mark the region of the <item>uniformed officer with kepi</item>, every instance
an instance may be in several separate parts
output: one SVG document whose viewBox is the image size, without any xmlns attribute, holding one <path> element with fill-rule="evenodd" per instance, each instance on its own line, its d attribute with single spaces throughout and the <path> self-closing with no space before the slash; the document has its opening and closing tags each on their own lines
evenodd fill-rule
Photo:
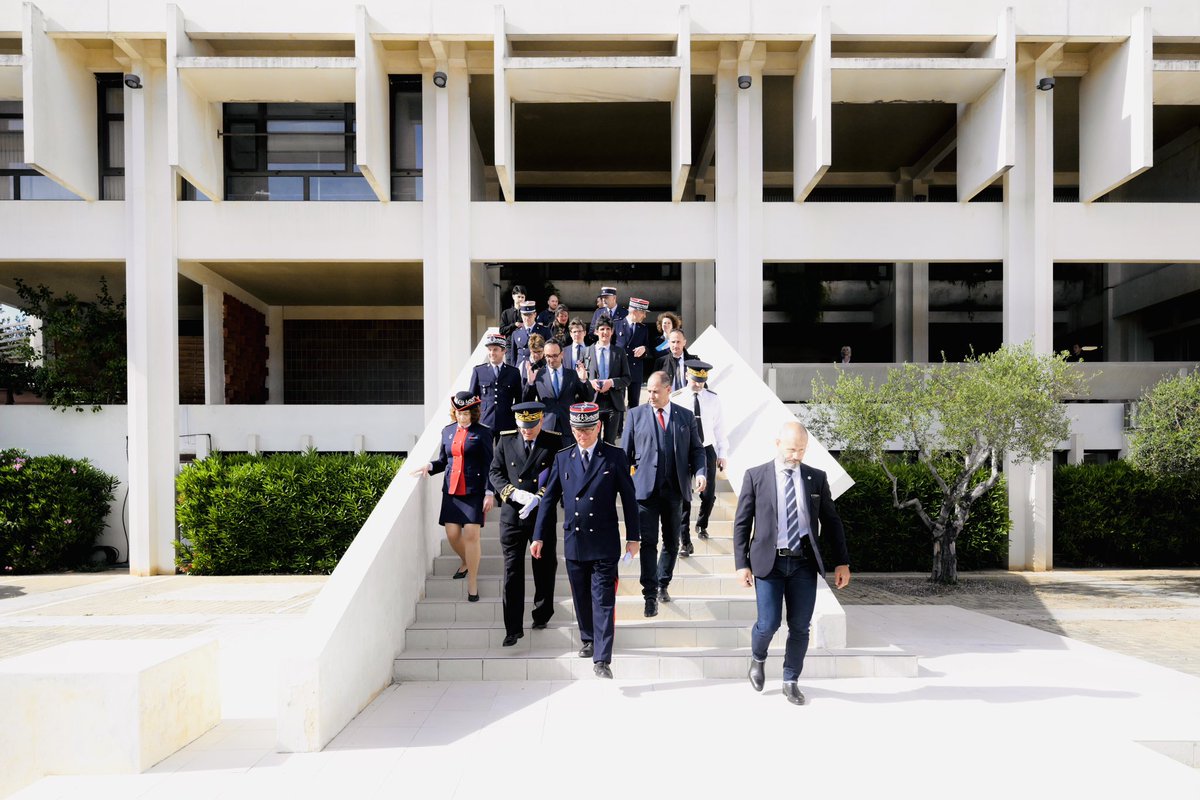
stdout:
<svg viewBox="0 0 1200 800">
<path fill-rule="evenodd" d="M 698 359 L 689 359 L 684 364 L 688 378 L 688 385 L 670 394 L 672 403 L 693 412 L 701 441 L 704 447 L 708 480 L 706 487 L 700 494 L 700 507 L 695 530 L 699 538 L 708 539 L 707 528 L 715 501 L 717 471 L 725 469 L 729 446 L 726 425 L 719 396 L 706 386 L 712 365 Z M 688 557 L 694 553 L 690 532 L 691 503 L 684 503 L 680 528 L 680 557 Z"/>
<path fill-rule="evenodd" d="M 551 510 L 561 499 L 564 511 L 563 541 L 565 559 L 582 645 L 579 657 L 593 659 L 596 677 L 611 678 L 618 563 L 624 550 L 632 558 L 638 555 L 640 543 L 639 518 L 635 491 L 626 455 L 620 448 L 599 441 L 599 406 L 589 402 L 570 406 L 571 425 L 576 444 L 556 453 L 544 494 L 539 504 L 531 551 L 534 559 L 547 558 L 546 543 L 555 537 L 555 521 Z M 616 503 L 619 496 L 625 523 L 625 543 L 622 547 Z"/>
<path fill-rule="evenodd" d="M 490 468 L 490 480 L 501 505 L 501 545 L 504 558 L 504 574 L 502 584 L 503 611 L 506 632 L 503 647 L 514 646 L 523 636 L 523 613 L 525 598 L 525 554 L 533 534 L 537 508 L 545 490 L 554 456 L 561 449 L 562 437 L 556 430 L 543 429 L 544 404 L 537 402 L 525 402 L 513 406 L 517 429 L 502 432 Z M 557 566 L 555 529 L 557 520 L 557 507 L 553 506 L 547 510 L 551 534 L 542 543 L 542 558 L 533 560 L 534 595 L 532 617 L 534 630 L 545 628 L 554 611 L 553 591 Z"/>
<path fill-rule="evenodd" d="M 509 338 L 509 346 L 505 356 L 506 363 L 515 366 L 519 366 L 529 359 L 530 352 L 529 341 L 532 334 L 540 334 L 544 340 L 550 336 L 550 330 L 536 321 L 537 308 L 535 301 L 524 301 L 520 307 L 522 324 L 513 331 Z"/>
<path fill-rule="evenodd" d="M 518 370 L 504 362 L 506 339 L 502 335 L 490 334 L 485 339 L 488 361 L 473 368 L 468 392 L 481 399 L 480 422 L 491 429 L 494 441 L 498 440 L 499 432 L 514 428 L 512 404 L 520 399 L 521 382 Z"/>
</svg>

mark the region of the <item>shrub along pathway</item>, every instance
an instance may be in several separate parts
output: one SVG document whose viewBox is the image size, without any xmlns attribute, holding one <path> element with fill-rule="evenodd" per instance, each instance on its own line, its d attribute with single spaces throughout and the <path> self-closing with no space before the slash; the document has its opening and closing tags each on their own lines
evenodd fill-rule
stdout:
<svg viewBox="0 0 1200 800">
<path fill-rule="evenodd" d="M 932 586 L 923 573 L 864 573 L 855 575 L 851 586 L 838 595 L 846 605 L 953 605 L 1064 636 L 1200 677 L 1200 570 L 1085 570 L 1063 569 L 1044 573 L 993 571 L 961 573 L 958 586 L 945 588 Z"/>
</svg>

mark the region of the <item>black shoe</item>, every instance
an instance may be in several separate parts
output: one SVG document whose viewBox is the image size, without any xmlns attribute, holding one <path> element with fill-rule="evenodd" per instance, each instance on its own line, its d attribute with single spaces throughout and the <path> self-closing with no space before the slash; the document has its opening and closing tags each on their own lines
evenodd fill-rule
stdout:
<svg viewBox="0 0 1200 800">
<path fill-rule="evenodd" d="M 759 692 L 763 690 L 765 679 L 765 662 L 756 661 L 752 656 L 748 673 L 749 679 L 753 689 Z"/>
<path fill-rule="evenodd" d="M 598 678 L 609 679 L 614 678 L 609 665 L 607 662 L 596 662 L 594 665 L 594 673 Z"/>
<path fill-rule="evenodd" d="M 579 658 L 592 658 L 594 654 L 594 643 L 590 641 L 584 643 L 578 653 Z"/>
<path fill-rule="evenodd" d="M 680 557 L 686 557 L 691 556 L 694 552 L 694 547 L 693 543 L 689 542 L 680 546 Z"/>
<path fill-rule="evenodd" d="M 543 630 L 547 628 L 548 622 L 546 621 L 540 621 L 542 622 L 534 621 L 531 627 L 535 630 Z"/>
<path fill-rule="evenodd" d="M 797 705 L 805 705 L 806 699 L 802 692 L 799 690 L 797 682 L 793 681 L 786 681 L 782 683 L 783 694 L 790 703 Z"/>
<path fill-rule="evenodd" d="M 706 528 L 697 528 L 697 534 L 698 538 L 703 539 L 708 539 L 709 535 Z"/>
<path fill-rule="evenodd" d="M 644 617 L 653 617 L 658 615 L 658 601 L 655 597 L 645 598 Z"/>
<path fill-rule="evenodd" d="M 523 632 L 515 634 L 508 634 L 502 642 L 502 647 L 510 647 L 515 645 L 519 639 L 523 638 Z"/>
<path fill-rule="evenodd" d="M 468 593 L 467 598 L 468 602 L 478 602 L 480 598 L 479 594 L 472 594 Z"/>
<path fill-rule="evenodd" d="M 666 603 L 671 602 L 671 596 L 669 595 L 667 587 L 664 586 L 659 589 L 658 598 L 661 602 Z"/>
<path fill-rule="evenodd" d="M 453 574 L 452 578 L 456 580 L 465 578 L 468 574 L 468 570 L 466 567 L 462 567 L 457 571 Z"/>
</svg>

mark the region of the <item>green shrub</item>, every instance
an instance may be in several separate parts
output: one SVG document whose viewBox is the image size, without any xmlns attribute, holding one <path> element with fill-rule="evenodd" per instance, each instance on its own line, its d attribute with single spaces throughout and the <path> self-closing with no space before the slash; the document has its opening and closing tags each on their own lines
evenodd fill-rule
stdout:
<svg viewBox="0 0 1200 800">
<path fill-rule="evenodd" d="M 1103 465 L 1069 465 L 1056 468 L 1054 476 L 1054 561 L 1057 566 L 1090 567 L 1175 567 L 1200 565 L 1200 478 L 1174 476 L 1156 476 L 1136 469 L 1123 460 Z"/>
<path fill-rule="evenodd" d="M 56 455 L 32 457 L 20 449 L 0 450 L 0 569 L 9 572 L 37 572 L 82 566 L 87 560 L 95 541 L 104 532 L 106 519 L 119 480 L 95 468 L 86 459 L 78 460 Z"/>
<path fill-rule="evenodd" d="M 845 526 L 852 568 L 857 571 L 929 571 L 933 558 L 933 537 L 911 509 L 895 509 L 892 498 L 891 483 L 879 465 L 860 459 L 846 459 L 842 464 L 857 483 L 835 502 Z M 1000 483 L 974 505 L 965 527 L 956 542 L 958 567 L 965 570 L 1006 567 L 1010 524 L 1008 513 L 1006 484 L 1002 478 Z M 900 480 L 899 489 L 902 500 L 909 493 L 920 498 L 928 513 L 935 514 L 940 506 L 941 494 L 928 470 L 922 465 L 896 461 L 888 464 Z M 976 476 L 975 483 L 987 476 L 982 469 Z"/>
<path fill-rule="evenodd" d="M 189 573 L 210 575 L 257 574 L 324 574 L 332 571 L 403 463 L 401 458 L 379 454 L 351 455 L 309 453 L 262 456 L 214 454 L 185 468 L 177 479 L 177 520 L 184 543 L 180 545 L 177 560 Z"/>
</svg>

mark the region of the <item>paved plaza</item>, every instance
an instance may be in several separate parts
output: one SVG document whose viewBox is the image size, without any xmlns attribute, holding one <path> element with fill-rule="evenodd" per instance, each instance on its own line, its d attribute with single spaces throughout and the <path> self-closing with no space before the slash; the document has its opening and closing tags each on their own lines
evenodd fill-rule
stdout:
<svg viewBox="0 0 1200 800">
<path fill-rule="evenodd" d="M 45 777 L 13 798 L 423 797 L 544 796 L 601 797 L 624 791 L 688 797 L 729 796 L 769 786 L 864 795 L 925 796 L 939 783 L 974 797 L 1067 796 L 1124 797 L 1149 792 L 1158 798 L 1200 798 L 1200 770 L 1194 768 L 1200 736 L 1200 571 L 1059 571 L 1051 573 L 969 573 L 958 588 L 936 594 L 920 575 L 861 575 L 844 594 L 851 641 L 885 639 L 922 656 L 918 678 L 804 680 L 809 706 L 787 705 L 774 682 L 756 696 L 744 681 L 696 680 L 669 681 L 477 682 L 411 683 L 389 687 L 320 754 L 274 753 L 274 659 L 324 580 L 319 577 L 204 578 L 177 576 L 135 580 L 115 573 L 3 579 L 0 583 L 0 659 L 75 638 L 215 637 L 221 642 L 222 724 L 142 775 Z"/>
</svg>

